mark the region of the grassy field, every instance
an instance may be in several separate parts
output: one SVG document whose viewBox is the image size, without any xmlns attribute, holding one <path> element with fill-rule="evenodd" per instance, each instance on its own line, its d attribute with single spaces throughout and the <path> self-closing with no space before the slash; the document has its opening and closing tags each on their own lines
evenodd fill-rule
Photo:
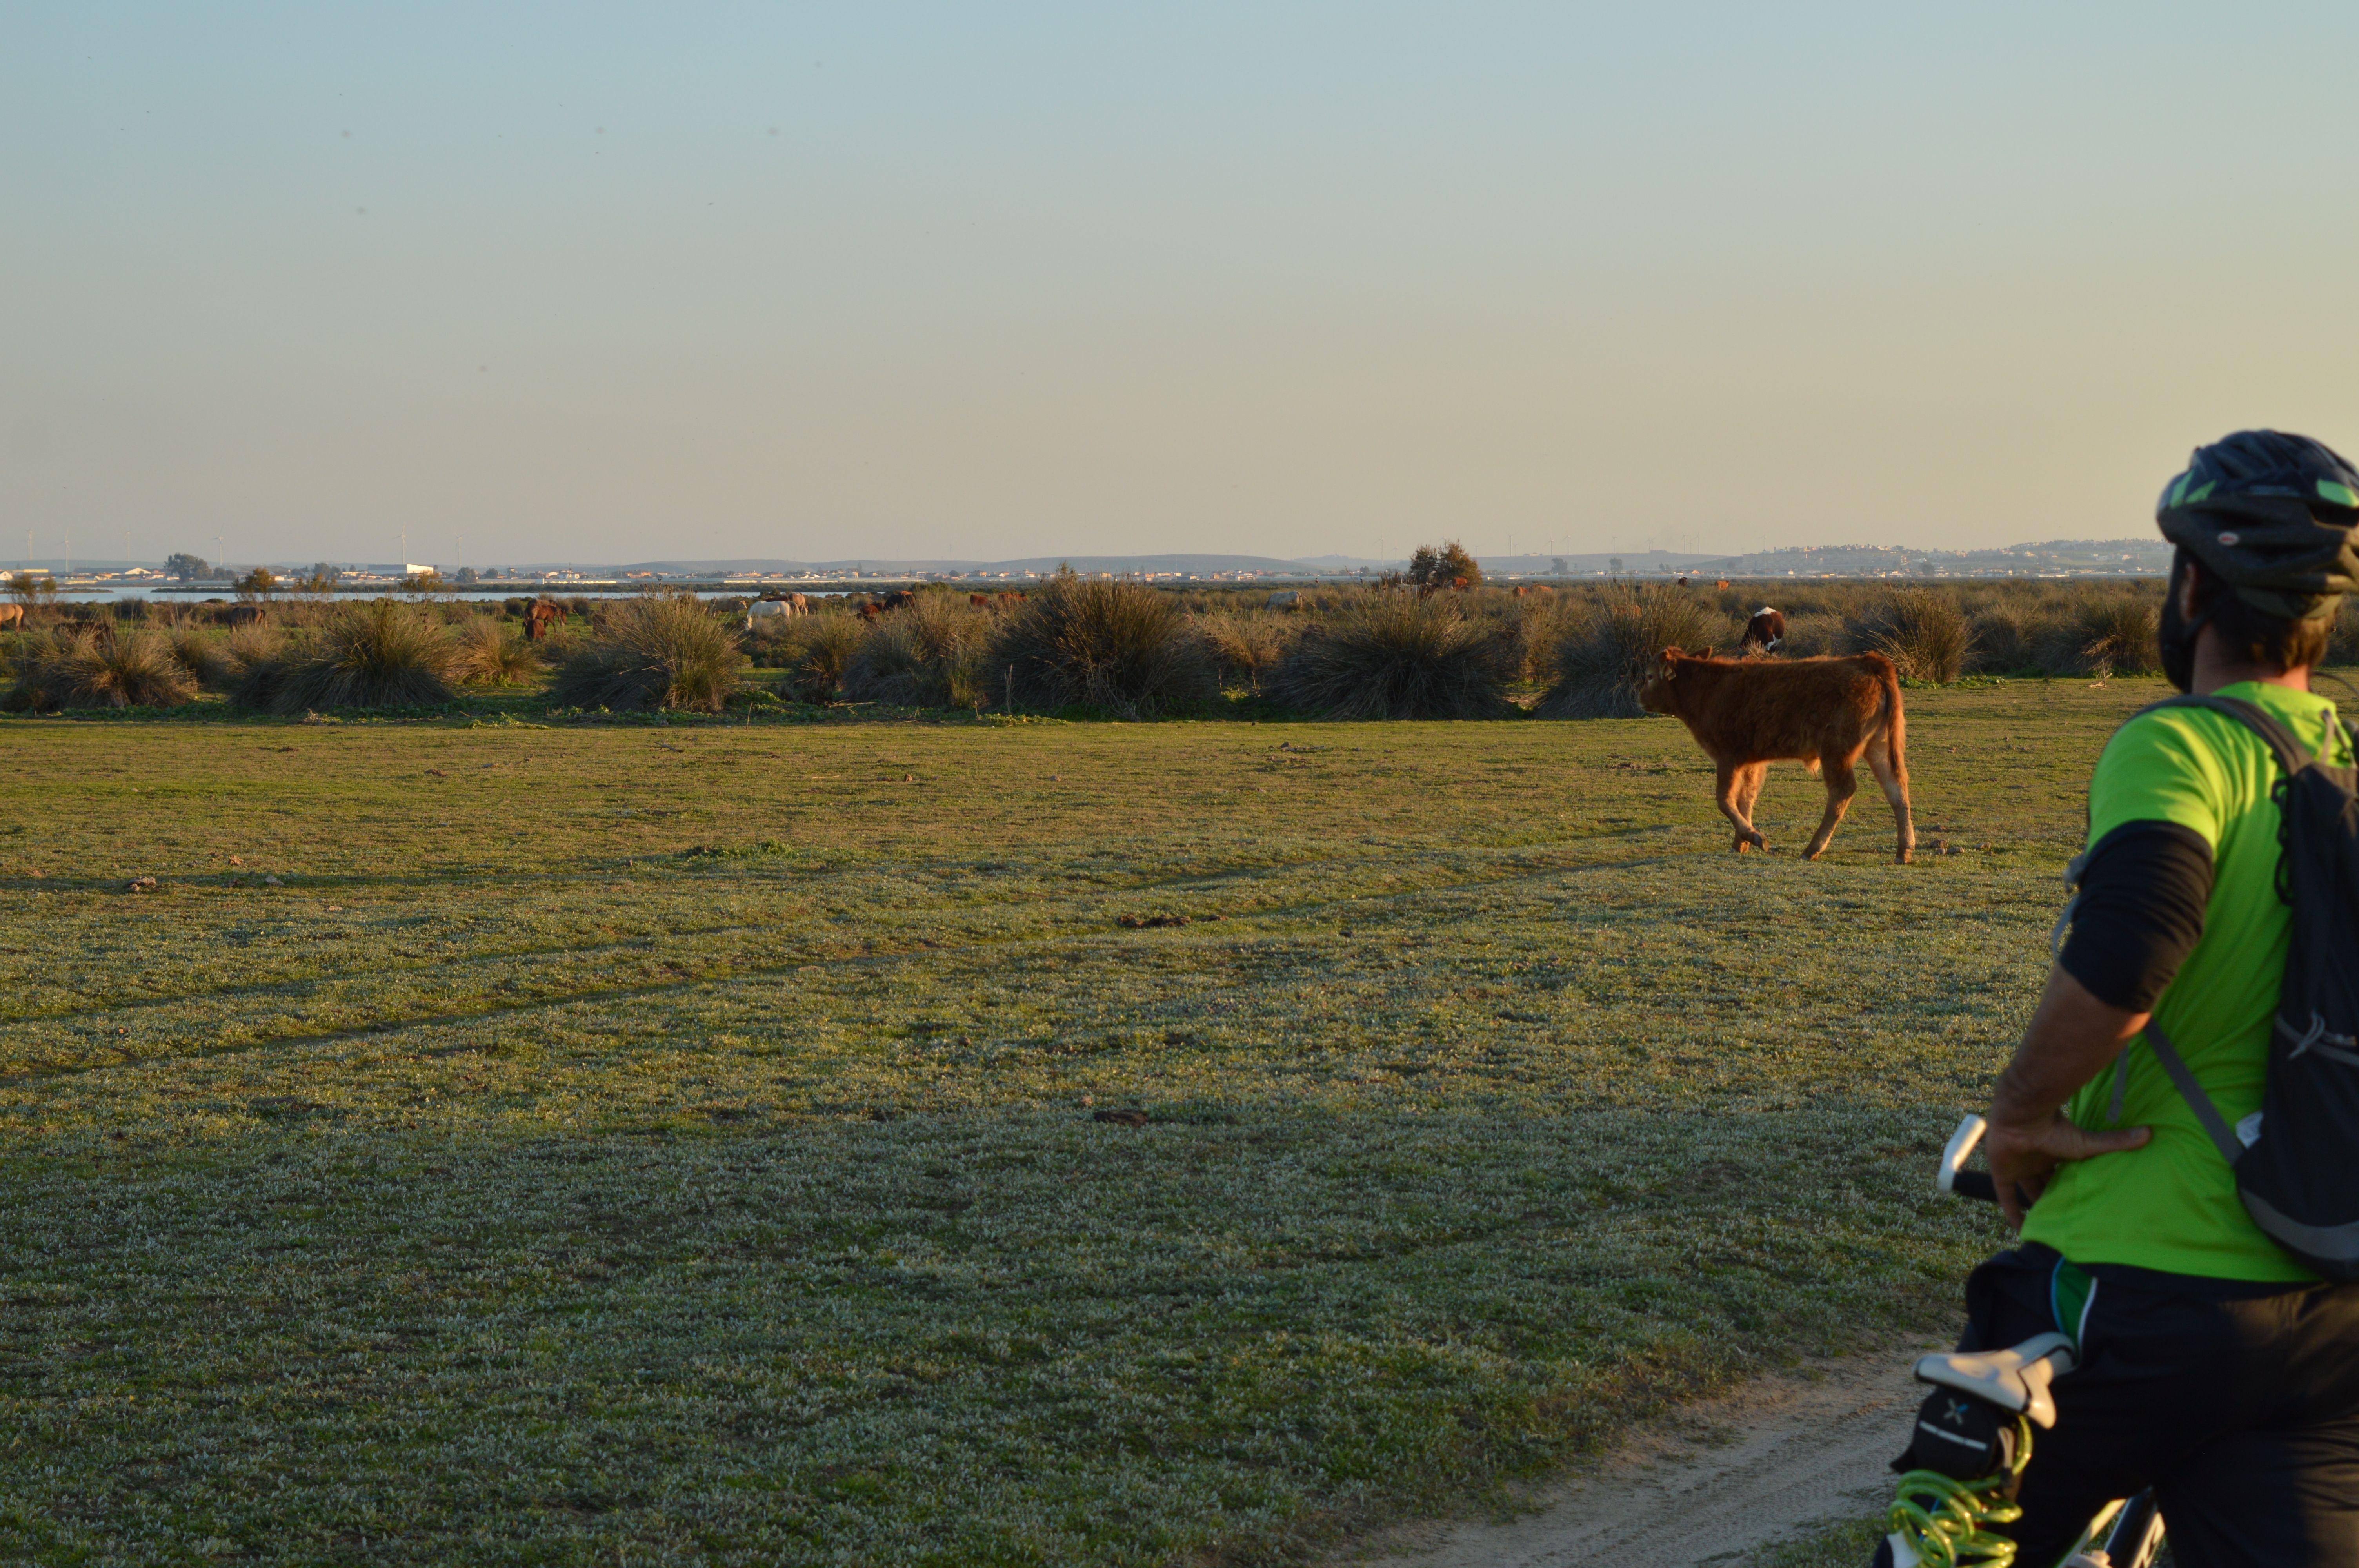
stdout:
<svg viewBox="0 0 2359 1568">
<path fill-rule="evenodd" d="M 1893 866 L 1889 814 L 1869 790 L 1823 862 L 1796 860 L 1822 795 L 1798 768 L 1775 770 L 1759 814 L 1777 855 L 1731 857 L 1702 761 L 1671 722 L 1125 726 L 1014 722 L 540 728 L 522 724 L 0 721 L 0 1559 L 51 1563 L 1200 1563 L 1299 1559 L 1400 1511 L 1450 1507 L 1608 1441 L 1630 1414 L 1776 1360 L 1941 1322 L 1994 1225 L 1929 1196 L 1929 1160 L 1961 1108 L 1977 1103 L 2029 1006 L 2096 747 L 2158 684 L 2118 680 L 1911 693 L 1919 863 Z"/>
</svg>

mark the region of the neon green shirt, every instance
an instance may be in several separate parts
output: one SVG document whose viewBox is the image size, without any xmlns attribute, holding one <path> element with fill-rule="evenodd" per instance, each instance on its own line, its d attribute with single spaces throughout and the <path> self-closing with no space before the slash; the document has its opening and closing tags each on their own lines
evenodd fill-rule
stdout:
<svg viewBox="0 0 2359 1568">
<path fill-rule="evenodd" d="M 2201 936 L 2157 1002 L 2154 1015 L 2231 1126 L 2261 1108 L 2270 1034 L 2288 947 L 2290 913 L 2276 895 L 2279 815 L 2269 795 L 2278 771 L 2265 743 L 2229 716 L 2196 709 L 2167 709 L 2133 719 L 2115 734 L 2099 759 L 2090 789 L 2090 845 L 2125 822 L 2161 820 L 2187 827 L 2212 845 L 2215 875 Z M 2254 1281 L 2299 1281 L 2316 1278 L 2259 1230 L 2241 1205 L 2232 1172 L 2141 1037 L 2130 1044 L 2121 1117 L 2108 1118 L 2116 1070 L 2104 1072 L 2072 1097 L 2066 1115 L 2083 1129 L 2149 1126 L 2153 1139 L 2145 1148 L 2064 1164 L 2027 1216 L 2022 1234 L 2080 1263 L 2118 1263 L 2190 1275 Z M 2313 750 L 2331 737 L 2337 762 L 2349 758 L 2331 702 L 2318 696 L 2247 681 L 2218 693 L 2261 706 Z"/>
</svg>

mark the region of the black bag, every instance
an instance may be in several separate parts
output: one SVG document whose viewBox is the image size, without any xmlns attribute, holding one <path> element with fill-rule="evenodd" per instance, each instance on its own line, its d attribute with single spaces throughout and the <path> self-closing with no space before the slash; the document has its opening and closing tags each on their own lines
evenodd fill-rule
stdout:
<svg viewBox="0 0 2359 1568">
<path fill-rule="evenodd" d="M 2262 1111 L 2231 1129 L 2164 1033 L 2150 1020 L 2143 1035 L 2234 1173 L 2240 1196 L 2259 1228 L 2313 1271 L 2336 1281 L 2359 1280 L 2359 771 L 2311 757 L 2280 722 L 2249 701 L 2218 697 L 2180 697 L 2153 706 L 2207 708 L 2236 719 L 2268 744 L 2281 774 L 2271 794 L 2280 815 L 2277 892 L 2291 910 L 2290 944 L 2270 1049 Z M 2067 875 L 2077 881 L 2082 860 Z"/>
</svg>

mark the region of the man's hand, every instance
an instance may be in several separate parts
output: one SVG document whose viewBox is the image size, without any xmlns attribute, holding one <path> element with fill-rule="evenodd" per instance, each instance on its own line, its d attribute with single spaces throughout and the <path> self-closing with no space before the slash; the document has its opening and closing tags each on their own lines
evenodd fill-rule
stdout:
<svg viewBox="0 0 2359 1568">
<path fill-rule="evenodd" d="M 2097 1133 L 2078 1128 L 2062 1116 L 2060 1107 L 2080 1087 L 2106 1067 L 2145 1026 L 2149 1014 L 2125 1012 L 2100 1000 L 2069 973 L 2054 968 L 2027 1034 L 1997 1084 L 1988 1119 L 1987 1156 L 2001 1205 L 2011 1227 L 2020 1229 L 2026 1206 L 2040 1195 L 2059 1163 L 2142 1147 L 2151 1137 L 2146 1127 Z"/>
<path fill-rule="evenodd" d="M 2101 1132 L 2085 1131 L 2073 1125 L 2058 1110 L 2051 1110 L 2045 1121 L 2020 1123 L 1999 1120 L 1995 1107 L 1987 1135 L 1986 1154 L 2001 1206 L 2010 1227 L 2020 1230 L 2027 1205 L 2039 1197 L 2055 1168 L 2061 1162 L 2140 1148 L 2150 1140 L 2150 1130 L 2144 1127 Z"/>
</svg>

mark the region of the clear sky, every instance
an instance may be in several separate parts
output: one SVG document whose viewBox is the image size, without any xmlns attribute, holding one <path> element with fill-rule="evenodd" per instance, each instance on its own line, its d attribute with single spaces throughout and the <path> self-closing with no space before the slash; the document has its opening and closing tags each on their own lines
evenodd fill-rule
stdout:
<svg viewBox="0 0 2359 1568">
<path fill-rule="evenodd" d="M 2153 496 L 2195 443 L 2267 423 L 2358 450 L 2359 6 L 2251 5 L 0 5 L 0 555 L 137 556 L 393 559 L 463 562 L 1200 550 L 1371 554 L 1451 534 L 1484 552 L 1872 542 L 1959 546 L 2147 532 Z"/>
</svg>

